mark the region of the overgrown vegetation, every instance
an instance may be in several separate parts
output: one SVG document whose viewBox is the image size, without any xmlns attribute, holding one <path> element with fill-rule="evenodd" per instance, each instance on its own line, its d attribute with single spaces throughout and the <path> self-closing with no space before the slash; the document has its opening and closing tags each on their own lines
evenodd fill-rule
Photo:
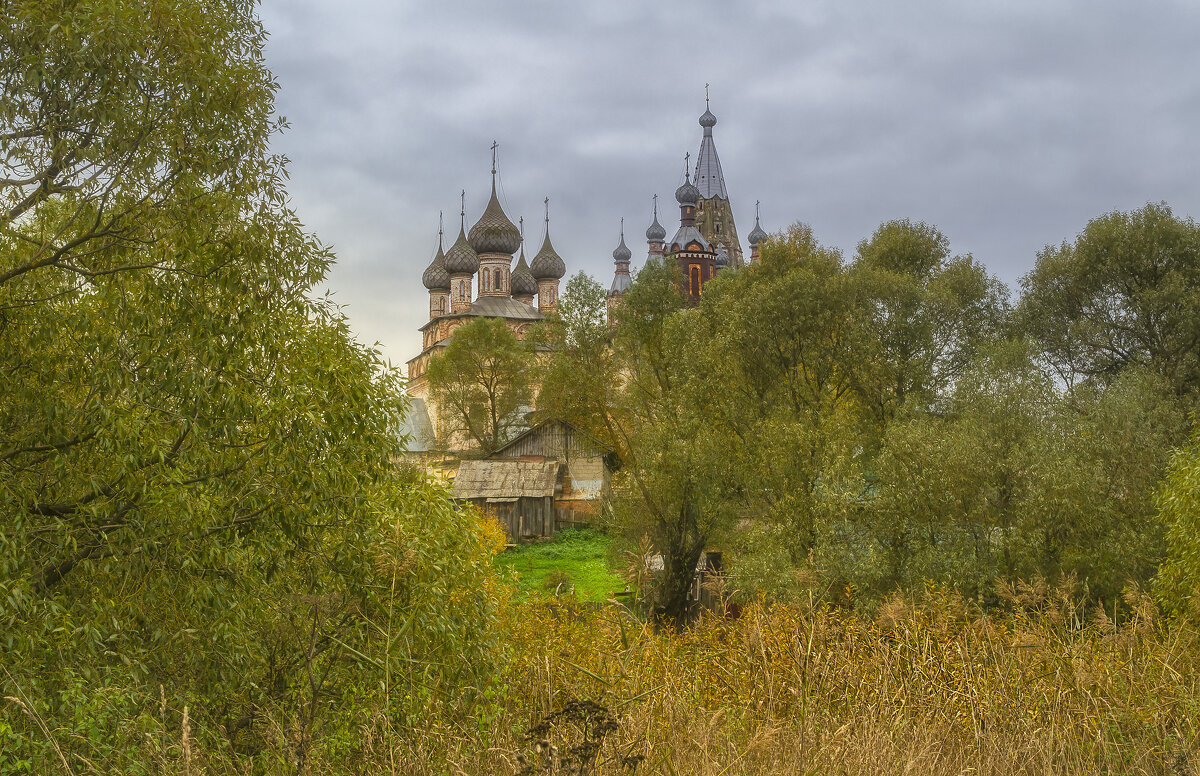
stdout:
<svg viewBox="0 0 1200 776">
<path fill-rule="evenodd" d="M 1041 253 L 1017 300 L 930 224 L 885 223 L 847 259 L 798 225 L 764 244 L 761 262 L 712 280 L 696 308 L 682 304 L 675 267 L 651 260 L 622 299 L 610 329 L 602 287 L 577 276 L 537 340 L 552 349 L 537 411 L 566 418 L 611 443 L 620 460 L 611 530 L 623 546 L 586 530 L 500 556 L 502 531 L 399 460 L 400 377 L 351 337 L 341 309 L 311 295 L 333 258 L 286 207 L 283 160 L 270 155 L 275 84 L 261 62 L 264 37 L 253 0 L 123 3 L 92 0 L 16 0 L 0 23 L 0 565 L 0 774 L 670 773 L 1193 774 L 1200 771 L 1200 640 L 1198 636 L 1200 441 L 1195 430 L 1200 356 L 1200 227 L 1160 205 L 1098 217 L 1073 240 Z M 485 382 L 463 388 L 463 429 L 487 449 L 528 391 Z M 733 599 L 729 617 L 683 623 L 698 555 L 718 546 L 732 571 L 714 593 Z M 608 558 L 627 557 L 636 610 L 597 603 L 625 584 L 609 572 Z M 472 332 L 513 358 L 528 356 L 504 327 L 481 322 Z M 520 575 L 516 596 L 497 565 Z"/>
</svg>

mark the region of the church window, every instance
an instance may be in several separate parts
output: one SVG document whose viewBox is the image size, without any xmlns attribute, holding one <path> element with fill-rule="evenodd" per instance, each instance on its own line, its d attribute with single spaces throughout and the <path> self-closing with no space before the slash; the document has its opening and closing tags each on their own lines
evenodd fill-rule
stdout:
<svg viewBox="0 0 1200 776">
<path fill-rule="evenodd" d="M 701 274 L 701 269 L 699 265 L 695 264 L 689 265 L 690 287 L 690 294 L 693 296 L 700 296 L 702 285 Z"/>
</svg>

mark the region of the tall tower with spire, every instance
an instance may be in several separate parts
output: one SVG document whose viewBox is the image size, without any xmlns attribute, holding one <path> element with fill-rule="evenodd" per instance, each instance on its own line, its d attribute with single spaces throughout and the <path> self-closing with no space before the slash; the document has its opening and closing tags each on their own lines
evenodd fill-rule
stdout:
<svg viewBox="0 0 1200 776">
<path fill-rule="evenodd" d="M 709 108 L 708 87 L 706 83 L 706 110 L 699 120 L 703 133 L 694 174 L 694 182 L 700 194 L 696 209 L 696 224 L 707 240 L 714 245 L 723 243 L 726 247 L 731 269 L 743 266 L 743 256 L 720 162 L 713 137 L 713 128 L 718 121 Z"/>
</svg>

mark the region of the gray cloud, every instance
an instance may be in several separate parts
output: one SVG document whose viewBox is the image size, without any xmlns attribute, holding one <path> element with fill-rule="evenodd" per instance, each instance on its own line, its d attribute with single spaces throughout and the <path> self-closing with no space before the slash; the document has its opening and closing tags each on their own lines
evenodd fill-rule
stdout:
<svg viewBox="0 0 1200 776">
<path fill-rule="evenodd" d="M 272 35 L 267 59 L 281 86 L 277 105 L 292 127 L 275 145 L 292 159 L 290 191 L 301 219 L 337 252 L 339 259 L 328 280 L 362 340 L 382 342 L 385 354 L 398 363 L 416 354 L 428 300 L 418 278 L 436 248 L 437 211 L 445 210 L 449 241 L 457 231 L 458 190 L 466 188 L 468 227 L 487 201 L 491 140 L 500 141 L 502 194 L 511 219 L 524 215 L 532 251 L 541 243 L 542 197 L 551 197 L 551 234 L 571 273 L 584 270 L 608 284 L 619 219 L 625 217 L 635 256 L 654 192 L 664 197 L 664 225 L 674 220 L 672 193 L 682 177 L 682 154 L 699 146 L 704 83 L 712 83 L 715 136 L 741 233 L 749 232 L 758 198 L 768 231 L 804 220 L 822 241 L 850 254 L 884 220 L 906 216 L 938 224 L 958 253 L 972 253 L 1011 286 L 1030 268 L 1040 247 L 1069 238 L 1100 213 L 1165 199 L 1181 215 L 1200 211 L 1192 128 L 1200 126 L 1200 72 L 1193 64 L 1200 9 L 1188 3 L 1028 2 L 644 2 L 384 2 L 380 0 L 265 0 L 262 15 Z"/>
</svg>

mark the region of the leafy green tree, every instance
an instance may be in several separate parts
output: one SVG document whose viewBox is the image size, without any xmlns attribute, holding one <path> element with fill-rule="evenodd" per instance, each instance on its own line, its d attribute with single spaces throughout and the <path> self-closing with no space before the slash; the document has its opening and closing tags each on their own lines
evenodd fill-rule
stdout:
<svg viewBox="0 0 1200 776">
<path fill-rule="evenodd" d="M 1090 222 L 1074 242 L 1046 248 L 1039 255 L 1034 270 L 1022 280 L 1023 296 L 1019 306 L 1020 320 L 1027 334 L 1039 343 L 1049 364 L 1069 385 L 1084 379 L 1111 381 L 1126 367 L 1139 366 L 1161 373 L 1177 393 L 1194 396 L 1200 383 L 1200 228 L 1192 220 L 1177 218 L 1165 204 L 1149 204 L 1137 211 L 1109 213 Z"/>
<path fill-rule="evenodd" d="M 20 699 L 0 705 L 0 727 L 15 729 L 36 771 L 49 772 L 83 761 L 102 771 L 140 772 L 153 760 L 170 770 L 178 752 L 162 741 L 188 708 L 193 740 L 213 757 L 255 755 L 258 768 L 277 757 L 300 770 L 329 743 L 348 714 L 400 725 L 427 706 L 468 702 L 488 645 L 490 535 L 431 485 L 396 473 L 403 402 L 399 378 L 374 351 L 355 342 L 338 307 L 311 294 L 333 259 L 286 207 L 281 160 L 269 154 L 275 84 L 262 63 L 263 32 L 251 1 L 177 3 L 29 2 L 8 3 L 0 27 L 0 166 L 0 633 L 0 696 Z"/>
<path fill-rule="evenodd" d="M 484 454 L 490 453 L 508 441 L 525 422 L 524 412 L 532 403 L 536 364 L 533 353 L 527 345 L 519 340 L 502 319 L 482 317 L 456 328 L 446 349 L 430 361 L 427 377 L 438 411 L 447 424 L 450 439 L 460 436 L 469 439 Z"/>
<path fill-rule="evenodd" d="M 871 368 L 857 370 L 863 382 L 860 392 L 880 424 L 886 423 L 906 402 L 925 410 L 946 396 L 954 381 L 980 347 L 998 338 L 1007 318 L 1007 292 L 1002 283 L 988 275 L 985 268 L 968 256 L 950 257 L 948 239 L 933 226 L 902 220 L 883 223 L 870 239 L 861 241 L 853 267 L 863 280 L 870 325 L 869 351 L 862 355 Z"/>
<path fill-rule="evenodd" d="M 606 292 L 594 279 L 582 272 L 570 278 L 557 304 L 557 312 L 549 317 L 540 333 L 531 336 L 547 346 L 550 352 L 537 398 L 537 411 L 540 417 L 567 420 L 620 450 L 621 442 L 613 427 L 621 399 L 622 382 L 610 340 L 610 330 L 606 315 Z"/>
<path fill-rule="evenodd" d="M 684 307 L 677 267 L 660 260 L 648 260 L 619 304 L 613 346 L 624 387 L 623 401 L 613 404 L 605 422 L 619 441 L 624 461 L 624 487 L 618 489 L 616 512 L 620 526 L 631 541 L 647 535 L 665 564 L 655 584 L 653 606 L 659 618 L 681 625 L 688 611 L 688 594 L 700 555 L 734 518 L 731 489 L 737 485 L 731 470 L 737 458 L 728 448 L 725 430 L 715 426 L 708 411 L 711 403 L 704 387 L 709 384 L 697 356 L 704 348 L 702 312 Z"/>
<path fill-rule="evenodd" d="M 1173 456 L 1168 474 L 1159 495 L 1160 518 L 1166 530 L 1166 558 L 1155 581 L 1159 597 L 1174 611 L 1195 613 L 1200 603 L 1197 593 L 1200 588 L 1200 425 L 1188 444 L 1180 448 Z"/>
</svg>

